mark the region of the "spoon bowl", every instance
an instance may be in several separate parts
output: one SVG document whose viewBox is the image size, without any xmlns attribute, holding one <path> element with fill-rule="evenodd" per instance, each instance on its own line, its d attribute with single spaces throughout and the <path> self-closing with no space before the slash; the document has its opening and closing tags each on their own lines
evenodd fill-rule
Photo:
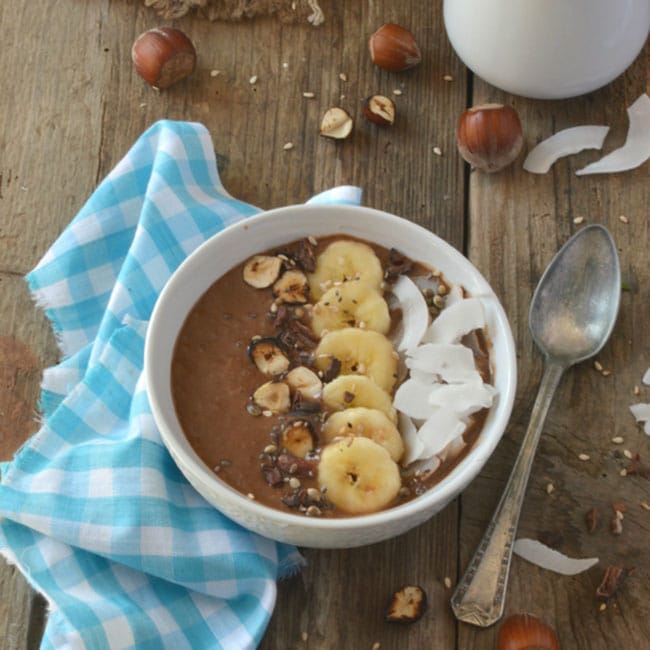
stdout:
<svg viewBox="0 0 650 650">
<path fill-rule="evenodd" d="M 555 391 L 565 370 L 572 365 L 593 356 L 604 346 L 614 327 L 620 300 L 620 266 L 615 245 L 609 232 L 601 225 L 591 225 L 579 230 L 558 252 L 544 273 L 534 293 L 529 314 L 529 325 L 534 340 L 545 356 L 544 372 L 524 439 L 500 502 L 468 567 L 451 598 L 452 609 L 459 620 L 483 627 L 491 625 L 502 617 L 513 545 L 530 471 L 545 419 Z"/>
<path fill-rule="evenodd" d="M 529 316 L 530 329 L 535 342 L 545 355 L 569 366 L 591 357 L 598 353 L 608 339 L 614 326 L 620 300 L 620 267 L 615 245 L 610 234 L 603 226 L 595 224 L 585 227 L 567 241 L 551 262 L 542 277 L 533 296 Z"/>
</svg>

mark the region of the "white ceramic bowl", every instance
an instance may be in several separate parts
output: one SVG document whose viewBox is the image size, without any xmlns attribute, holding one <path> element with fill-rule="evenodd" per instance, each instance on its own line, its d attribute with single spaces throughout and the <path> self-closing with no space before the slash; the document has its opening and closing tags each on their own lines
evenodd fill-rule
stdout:
<svg viewBox="0 0 650 650">
<path fill-rule="evenodd" d="M 500 303 L 484 278 L 458 251 L 430 232 L 404 219 L 379 211 L 361 207 L 300 205 L 271 210 L 228 227 L 201 246 L 185 260 L 166 285 L 155 307 L 148 330 L 145 351 L 145 373 L 150 403 L 164 442 L 181 471 L 200 494 L 223 513 L 246 528 L 276 540 L 309 547 L 341 548 L 364 545 L 387 539 L 409 530 L 433 516 L 461 492 L 479 472 L 501 438 L 511 413 L 516 388 L 516 354 L 510 327 Z M 310 235 L 319 236 L 345 234 L 399 250 L 412 259 L 440 269 L 449 281 L 462 284 L 470 294 L 484 296 L 488 321 L 487 328 L 492 344 L 492 361 L 498 397 L 473 448 L 445 478 L 422 495 L 398 507 L 372 514 L 347 518 L 311 518 L 274 509 L 251 500 L 222 481 L 196 454 L 183 433 L 173 406 L 170 381 L 171 359 L 176 338 L 189 310 L 214 281 L 231 268 L 256 253 Z"/>
</svg>

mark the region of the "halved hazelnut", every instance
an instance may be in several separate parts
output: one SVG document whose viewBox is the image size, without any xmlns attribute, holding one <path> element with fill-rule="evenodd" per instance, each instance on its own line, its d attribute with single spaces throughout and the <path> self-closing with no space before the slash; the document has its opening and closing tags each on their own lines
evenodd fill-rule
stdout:
<svg viewBox="0 0 650 650">
<path fill-rule="evenodd" d="M 374 95 L 367 99 L 364 108 L 364 116 L 370 121 L 381 126 L 390 126 L 394 123 L 395 117 L 395 105 L 391 99 L 382 95 Z"/>
<path fill-rule="evenodd" d="M 252 396 L 253 402 L 259 406 L 263 411 L 269 411 L 272 413 L 287 413 L 291 405 L 289 387 L 284 382 L 278 381 L 271 381 L 262 385 L 254 391 Z"/>
<path fill-rule="evenodd" d="M 256 255 L 248 260 L 245 265 L 243 271 L 243 278 L 246 283 L 255 288 L 266 288 L 272 285 L 279 277 L 282 266 L 282 261 L 279 257 L 266 255 Z"/>
<path fill-rule="evenodd" d="M 285 272 L 273 285 L 273 293 L 275 297 L 283 303 L 292 304 L 303 304 L 307 302 L 309 298 L 309 283 L 306 275 L 301 271 L 293 269 Z"/>
<path fill-rule="evenodd" d="M 388 605 L 386 612 L 385 617 L 388 622 L 404 623 L 411 623 L 416 621 L 423 615 L 426 608 L 427 602 L 426 594 L 421 587 L 414 585 L 409 585 L 402 588 L 394 593 Z"/>
<path fill-rule="evenodd" d="M 327 110 L 321 121 L 320 130 L 320 136 L 336 139 L 346 139 L 350 134 L 353 127 L 353 121 L 350 115 L 343 109 L 338 107 L 334 107 Z"/>
<path fill-rule="evenodd" d="M 310 423 L 304 420 L 296 420 L 286 425 L 281 433 L 279 443 L 281 448 L 293 455 L 299 458 L 305 458 L 308 452 L 312 451 L 315 446 L 313 429 Z"/>
<path fill-rule="evenodd" d="M 271 337 L 260 337 L 252 340 L 249 344 L 247 352 L 250 358 L 261 372 L 267 375 L 278 375 L 289 369 L 290 362 L 284 352 L 278 339 Z"/>
<path fill-rule="evenodd" d="M 303 366 L 299 366 L 292 369 L 285 378 L 286 383 L 288 384 L 292 392 L 296 393 L 300 393 L 303 398 L 311 400 L 316 400 L 320 399 L 322 391 L 322 382 L 318 375 L 309 368 Z"/>
</svg>

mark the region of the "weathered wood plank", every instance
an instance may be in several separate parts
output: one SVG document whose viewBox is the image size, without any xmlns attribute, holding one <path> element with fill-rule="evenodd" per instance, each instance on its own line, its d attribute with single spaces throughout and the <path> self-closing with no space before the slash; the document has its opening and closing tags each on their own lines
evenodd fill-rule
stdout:
<svg viewBox="0 0 650 650">
<path fill-rule="evenodd" d="M 528 334 L 527 311 L 534 286 L 556 250 L 579 226 L 572 219 L 584 216 L 584 223 L 602 223 L 610 229 L 619 248 L 624 282 L 631 290 L 623 292 L 619 319 L 611 340 L 597 358 L 612 375 L 603 377 L 588 362 L 569 371 L 561 383 L 549 415 L 531 477 L 520 525 L 520 535 L 541 539 L 573 557 L 601 557 L 600 566 L 573 578 L 560 577 L 514 558 L 505 614 L 526 611 L 540 615 L 557 628 L 563 647 L 585 649 L 635 646 L 649 635 L 649 610 L 647 537 L 650 520 L 639 504 L 650 496 L 649 482 L 639 477 L 621 477 L 618 472 L 630 462 L 621 453 L 624 447 L 647 458 L 647 440 L 628 413 L 628 404 L 649 398 L 632 395 L 648 365 L 650 342 L 647 326 L 650 278 L 647 256 L 650 245 L 647 211 L 650 194 L 647 165 L 635 171 L 609 176 L 575 177 L 575 171 L 600 156 L 599 152 L 587 152 L 559 161 L 546 176 L 529 175 L 517 166 L 492 177 L 472 172 L 470 190 L 470 255 L 500 296 L 512 322 L 520 356 L 518 396 L 510 430 L 483 472 L 463 495 L 460 536 L 461 568 L 466 567 L 504 486 L 527 422 L 541 372 L 541 359 Z M 645 53 L 623 77 L 604 89 L 582 98 L 560 102 L 537 102 L 508 97 L 476 79 L 473 102 L 500 101 L 513 103 L 520 112 L 529 148 L 559 129 L 589 123 L 613 125 L 604 152 L 620 146 L 627 130 L 626 107 L 648 88 L 648 68 Z M 604 613 L 599 612 L 594 592 L 607 565 L 636 566 L 639 578 L 630 580 Z M 462 624 L 459 629 L 459 648 L 494 648 L 497 626 L 483 632 Z M 623 534 L 617 538 L 609 532 L 612 500 L 627 504 Z M 600 510 L 602 525 L 592 536 L 587 533 L 583 516 L 592 506 Z M 620 434 L 626 442 L 617 448 L 610 438 Z M 588 463 L 578 460 L 580 452 L 590 455 Z M 619 221 L 619 215 L 627 216 L 629 224 Z M 547 485 L 552 484 L 555 491 L 547 495 Z"/>
<path fill-rule="evenodd" d="M 551 537 L 569 555 L 599 555 L 602 563 L 637 564 L 639 579 L 632 579 L 603 615 L 592 600 L 599 569 L 573 579 L 559 579 L 514 559 L 507 612 L 525 609 L 544 616 L 558 628 L 564 646 L 580 648 L 637 647 L 648 637 L 647 512 L 637 504 L 650 500 L 647 480 L 617 474 L 626 461 L 616 456 L 610 437 L 622 434 L 630 451 L 647 457 L 647 442 L 626 411 L 648 361 L 647 305 L 650 280 L 645 254 L 649 247 L 647 168 L 611 177 L 574 178 L 572 171 L 598 156 L 592 151 L 559 163 L 550 175 L 534 178 L 515 168 L 493 177 L 471 174 L 469 189 L 469 230 L 465 229 L 464 169 L 455 151 L 454 124 L 466 102 L 467 74 L 444 38 L 439 3 L 343 3 L 320 29 L 263 19 L 239 24 L 218 24 L 190 16 L 176 23 L 195 40 L 200 61 L 193 77 L 162 93 L 151 90 L 133 73 L 129 53 L 134 37 L 161 21 L 140 2 L 35 2 L 0 4 L 0 23 L 3 27 L 2 68 L 14 72 L 4 79 L 0 103 L 0 308 L 0 380 L 9 388 L 0 398 L 4 426 L 9 412 L 13 425 L 0 430 L 0 458 L 6 459 L 31 432 L 40 370 L 57 359 L 56 343 L 42 314 L 31 304 L 22 278 L 144 129 L 160 118 L 203 121 L 213 137 L 225 186 L 234 195 L 266 209 L 306 200 L 311 194 L 343 182 L 363 186 L 365 204 L 400 214 L 433 230 L 469 255 L 493 284 L 512 320 L 520 354 L 519 392 L 510 430 L 476 483 L 432 521 L 391 542 L 347 551 L 305 551 L 308 565 L 301 575 L 280 583 L 278 604 L 262 648 L 370 648 L 376 640 L 383 648 L 494 648 L 495 631 L 457 627 L 450 614 L 444 578 L 457 579 L 457 564 L 463 570 L 497 501 L 527 421 L 542 364 L 527 335 L 527 307 L 535 283 L 556 248 L 574 231 L 573 216 L 608 224 L 620 245 L 626 291 L 614 338 L 599 358 L 612 375 L 602 378 L 589 365 L 570 371 L 557 395 L 535 465 L 521 525 L 522 534 Z M 514 100 L 523 117 L 528 147 L 560 128 L 590 121 L 614 124 L 607 148 L 620 144 L 626 130 L 624 107 L 650 86 L 649 47 L 627 74 L 606 89 L 577 100 L 546 102 Z M 19 648 L 34 646 L 41 609 L 32 603 L 26 583 L 13 570 L 0 562 L 0 638 Z M 421 66 L 400 76 L 372 67 L 365 52 L 368 35 L 385 20 L 412 26 L 425 56 Z M 409 581 L 424 585 L 432 603 L 425 618 L 412 628 L 393 628 L 381 621 L 384 602 L 392 590 Z M 361 118 L 362 99 L 375 92 L 390 94 L 398 87 L 396 127 L 381 132 Z M 356 118 L 355 136 L 345 142 L 331 142 L 318 136 L 318 124 L 325 109 L 339 103 Z M 607 532 L 609 500 L 615 498 L 628 504 L 623 534 L 615 539 Z M 586 536 L 582 516 L 592 504 L 600 508 L 604 526 L 594 535 Z M 510 99 L 476 80 L 473 101 Z M 584 450 L 592 457 L 588 464 L 575 459 Z M 315 92 L 315 99 L 302 98 L 303 91 Z M 290 152 L 282 149 L 288 140 L 296 145 Z"/>
</svg>

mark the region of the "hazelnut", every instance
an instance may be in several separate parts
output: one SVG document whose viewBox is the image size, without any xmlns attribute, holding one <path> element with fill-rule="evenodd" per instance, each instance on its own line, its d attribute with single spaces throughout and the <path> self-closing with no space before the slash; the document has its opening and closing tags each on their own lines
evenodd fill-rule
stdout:
<svg viewBox="0 0 650 650">
<path fill-rule="evenodd" d="M 334 107 L 327 110 L 321 121 L 320 130 L 320 135 L 326 137 L 336 139 L 346 139 L 350 134 L 353 127 L 353 121 L 350 115 L 343 109 L 338 107 Z"/>
<path fill-rule="evenodd" d="M 152 29 L 140 35 L 133 44 L 131 54 L 136 70 L 145 81 L 152 86 L 159 89 L 164 89 L 185 78 L 193 72 L 196 62 L 196 51 L 190 39 L 180 30 L 169 27 L 162 27 Z"/>
<path fill-rule="evenodd" d="M 457 126 L 457 141 L 458 149 L 463 159 L 475 167 L 484 171 L 493 172 L 499 171 L 513 162 L 521 151 L 523 144 L 523 137 L 521 123 L 516 110 L 512 107 L 499 104 L 485 104 L 468 109 L 462 115 Z"/>
<path fill-rule="evenodd" d="M 380 68 L 390 71 L 402 71 L 415 66 L 421 61 L 421 54 L 413 35 L 409 30 L 397 24 L 391 23 L 385 23 L 369 39 L 369 48 L 372 61 Z"/>
<path fill-rule="evenodd" d="M 532 649 L 545 650 L 559 650 L 559 641 L 553 629 L 540 619 L 530 614 L 515 614 L 507 618 L 501 625 L 498 633 L 497 650 L 528 650 Z"/>
<path fill-rule="evenodd" d="M 393 101 L 388 97 L 381 95 L 374 95 L 366 100 L 364 107 L 364 116 L 370 121 L 381 126 L 389 126 L 394 123 L 395 115 L 395 107 Z"/>
</svg>

